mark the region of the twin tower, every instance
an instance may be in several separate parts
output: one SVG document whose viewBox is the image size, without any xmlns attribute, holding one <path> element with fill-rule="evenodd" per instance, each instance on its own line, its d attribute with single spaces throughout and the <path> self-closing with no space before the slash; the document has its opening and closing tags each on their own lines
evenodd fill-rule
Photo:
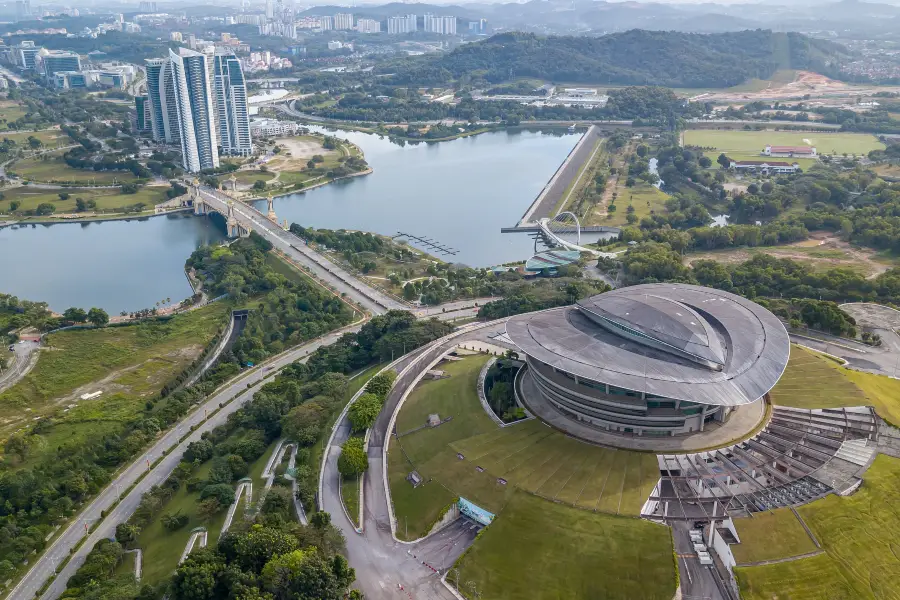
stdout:
<svg viewBox="0 0 900 600">
<path fill-rule="evenodd" d="M 170 49 L 168 58 L 148 59 L 146 63 L 148 96 L 152 134 L 156 141 L 181 145 L 184 170 L 194 172 L 219 167 L 219 150 L 226 155 L 250 156 L 252 151 L 246 83 L 239 60 L 233 54 L 216 51 L 199 52 L 180 47 L 177 52 Z"/>
</svg>

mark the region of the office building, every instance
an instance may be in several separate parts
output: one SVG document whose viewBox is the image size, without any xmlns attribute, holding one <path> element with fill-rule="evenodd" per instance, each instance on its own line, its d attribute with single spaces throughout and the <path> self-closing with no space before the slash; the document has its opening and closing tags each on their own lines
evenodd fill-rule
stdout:
<svg viewBox="0 0 900 600">
<path fill-rule="evenodd" d="M 232 155 L 249 156 L 252 151 L 246 83 L 239 59 L 232 54 L 217 54 L 213 57 L 214 91 L 217 117 L 219 140 L 223 153 Z"/>
<path fill-rule="evenodd" d="M 86 88 L 90 87 L 90 79 L 89 74 L 79 71 L 73 71 L 69 72 L 58 72 L 54 73 L 51 80 L 56 88 L 63 89 L 69 89 Z"/>
<path fill-rule="evenodd" d="M 387 18 L 387 33 L 392 34 L 399 34 L 412 33 L 417 31 L 417 16 L 413 14 L 408 15 L 392 17 Z"/>
<path fill-rule="evenodd" d="M 180 48 L 178 52 L 169 49 L 169 61 L 173 64 L 174 85 L 184 169 L 189 172 L 198 172 L 204 169 L 211 169 L 219 166 L 217 129 L 215 121 L 215 109 L 207 55 L 196 51 Z"/>
<path fill-rule="evenodd" d="M 151 106 L 147 95 L 139 95 L 135 97 L 136 121 L 136 129 L 139 131 L 150 131 L 152 128 Z"/>
<path fill-rule="evenodd" d="M 38 56 L 43 48 L 35 46 L 34 41 L 23 41 L 18 45 L 13 47 L 13 58 L 16 65 L 23 70 L 35 70 L 37 67 Z"/>
<path fill-rule="evenodd" d="M 346 13 L 339 13 L 334 15 L 333 19 L 334 21 L 334 29 L 339 30 L 349 30 L 353 29 L 354 24 L 353 15 Z"/>
<path fill-rule="evenodd" d="M 106 70 L 98 72 L 97 79 L 98 85 L 119 89 L 124 89 L 128 82 L 128 78 L 126 74 L 120 71 Z"/>
<path fill-rule="evenodd" d="M 381 25 L 379 21 L 371 19 L 358 19 L 356 28 L 359 33 L 379 33 L 381 30 Z"/>
<path fill-rule="evenodd" d="M 81 65 L 80 56 L 76 53 L 63 51 L 50 51 L 49 53 L 41 56 L 41 60 L 45 76 L 51 78 L 56 72 L 73 71 L 81 71 Z"/>
</svg>

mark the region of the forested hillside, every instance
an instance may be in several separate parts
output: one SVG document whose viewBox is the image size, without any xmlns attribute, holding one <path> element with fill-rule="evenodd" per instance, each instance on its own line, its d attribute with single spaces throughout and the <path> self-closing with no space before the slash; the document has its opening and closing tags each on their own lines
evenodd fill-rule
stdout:
<svg viewBox="0 0 900 600">
<path fill-rule="evenodd" d="M 767 79 L 778 69 L 807 69 L 834 76 L 837 72 L 836 64 L 849 55 L 846 48 L 830 42 L 813 39 L 797 33 L 774 33 L 765 29 L 712 35 L 632 30 L 600 37 L 544 36 L 516 32 L 496 35 L 484 41 L 466 45 L 444 55 L 412 57 L 385 67 L 396 83 L 428 85 L 446 84 L 448 80 L 499 82 L 516 78 L 529 77 L 558 82 L 644 85 L 649 84 L 673 87 L 730 87 L 752 78 Z"/>
</svg>

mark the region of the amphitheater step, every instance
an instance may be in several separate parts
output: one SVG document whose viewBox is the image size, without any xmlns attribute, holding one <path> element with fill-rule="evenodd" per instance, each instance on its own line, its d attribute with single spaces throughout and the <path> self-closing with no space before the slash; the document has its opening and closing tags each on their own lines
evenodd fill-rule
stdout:
<svg viewBox="0 0 900 600">
<path fill-rule="evenodd" d="M 861 466 L 865 466 L 871 459 L 876 450 L 875 446 L 870 446 L 865 438 L 860 440 L 848 440 L 843 443 L 835 455 L 836 457 Z"/>
</svg>

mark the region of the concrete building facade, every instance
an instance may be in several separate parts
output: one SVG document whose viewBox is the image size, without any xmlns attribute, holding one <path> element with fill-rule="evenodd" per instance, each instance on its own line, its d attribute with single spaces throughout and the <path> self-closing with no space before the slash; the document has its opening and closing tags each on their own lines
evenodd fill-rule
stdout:
<svg viewBox="0 0 900 600">
<path fill-rule="evenodd" d="M 239 59 L 232 54 L 216 54 L 213 58 L 213 71 L 215 100 L 220 143 L 224 154 L 248 156 L 253 152 L 250 127 L 246 83 Z"/>
<path fill-rule="evenodd" d="M 175 96 L 180 133 L 184 169 L 189 172 L 198 172 L 204 169 L 211 169 L 219 166 L 217 127 L 215 121 L 216 116 L 207 55 L 196 51 L 180 48 L 178 52 L 170 49 L 169 59 L 173 66 Z"/>
</svg>

